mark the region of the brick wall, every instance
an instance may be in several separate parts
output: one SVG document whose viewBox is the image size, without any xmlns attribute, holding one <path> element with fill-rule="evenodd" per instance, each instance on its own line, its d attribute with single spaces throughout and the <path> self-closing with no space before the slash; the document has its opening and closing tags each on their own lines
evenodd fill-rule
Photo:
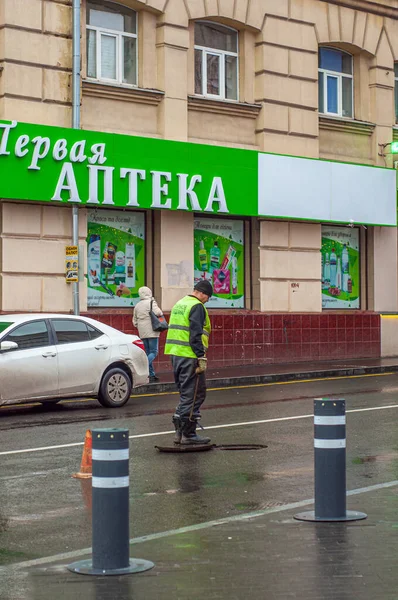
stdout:
<svg viewBox="0 0 398 600">
<path fill-rule="evenodd" d="M 210 312 L 213 332 L 210 339 L 209 364 L 212 368 L 240 365 L 251 365 L 306 361 L 349 359 L 350 358 L 379 358 L 381 353 L 380 334 L 380 316 L 375 313 L 325 314 L 268 314 L 245 311 L 236 311 L 231 314 L 214 313 Z M 132 324 L 130 314 L 87 313 L 88 316 L 128 333 L 137 333 Z M 166 336 L 163 332 L 160 337 L 160 351 L 155 367 L 158 371 L 169 370 L 170 359 L 162 353 Z"/>
</svg>

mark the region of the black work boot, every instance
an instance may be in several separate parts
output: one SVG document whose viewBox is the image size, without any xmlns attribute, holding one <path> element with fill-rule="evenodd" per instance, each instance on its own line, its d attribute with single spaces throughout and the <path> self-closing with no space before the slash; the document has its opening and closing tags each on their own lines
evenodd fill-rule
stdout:
<svg viewBox="0 0 398 600">
<path fill-rule="evenodd" d="M 175 429 L 174 444 L 179 444 L 181 443 L 182 431 L 182 424 L 179 415 L 175 414 L 174 414 L 172 418 L 172 421 L 174 425 Z"/>
<path fill-rule="evenodd" d="M 189 419 L 185 419 L 181 422 L 183 423 L 182 430 L 182 435 L 180 444 L 183 445 L 200 445 L 198 444 L 204 445 L 210 443 L 210 438 L 206 437 L 202 437 L 196 434 L 196 429 L 197 423 L 195 420 L 191 421 Z"/>
</svg>

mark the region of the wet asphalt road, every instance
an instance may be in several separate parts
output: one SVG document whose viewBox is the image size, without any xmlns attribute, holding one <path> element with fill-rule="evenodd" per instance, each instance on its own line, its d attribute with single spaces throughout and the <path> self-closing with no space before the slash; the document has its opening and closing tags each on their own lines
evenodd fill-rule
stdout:
<svg viewBox="0 0 398 600">
<path fill-rule="evenodd" d="M 105 410 L 95 401 L 65 402 L 52 407 L 33 406 L 0 409 L 0 565 L 9 565 L 80 550 L 91 545 L 90 483 L 72 479 L 71 474 L 79 470 L 82 446 L 69 446 L 83 441 L 86 429 L 100 427 L 127 427 L 133 437 L 130 441 L 130 538 L 136 537 L 295 502 L 313 497 L 313 397 L 345 397 L 347 409 L 347 489 L 359 488 L 398 479 L 398 376 L 388 374 L 307 382 L 268 385 L 209 391 L 202 420 L 213 442 L 218 444 L 245 443 L 268 444 L 268 449 L 257 451 L 228 452 L 219 450 L 194 454 L 159 454 L 153 447 L 172 443 L 171 424 L 177 397 L 172 394 L 132 398 L 127 406 L 118 410 Z M 0 600 L 19 599 L 14 582 L 13 592 L 6 586 L 0 590 Z M 73 599 L 77 591 L 73 587 L 62 598 Z M 38 597 L 25 594 L 23 600 Z M 65 448 L 45 448 L 64 444 Z"/>
</svg>

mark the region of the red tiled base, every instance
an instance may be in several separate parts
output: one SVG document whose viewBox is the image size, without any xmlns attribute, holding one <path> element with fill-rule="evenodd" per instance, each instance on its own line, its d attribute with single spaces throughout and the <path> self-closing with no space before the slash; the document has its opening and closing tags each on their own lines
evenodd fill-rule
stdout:
<svg viewBox="0 0 398 600">
<path fill-rule="evenodd" d="M 334 359 L 367 358 L 379 358 L 381 353 L 380 334 L 380 316 L 374 313 L 320 314 L 267 314 L 248 311 L 221 314 L 210 312 L 212 327 L 211 343 L 208 355 L 210 367 L 225 367 L 237 365 L 251 365 Z M 138 334 L 132 324 L 131 314 L 93 312 L 86 315 L 128 333 Z M 160 335 L 159 355 L 154 366 L 159 371 L 170 369 L 170 360 L 163 353 L 165 334 Z"/>
</svg>

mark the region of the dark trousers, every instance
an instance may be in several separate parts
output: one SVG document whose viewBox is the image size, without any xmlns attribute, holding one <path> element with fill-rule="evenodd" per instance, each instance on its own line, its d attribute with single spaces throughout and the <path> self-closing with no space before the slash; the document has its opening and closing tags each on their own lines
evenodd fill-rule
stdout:
<svg viewBox="0 0 398 600">
<path fill-rule="evenodd" d="M 172 365 L 174 373 L 175 382 L 180 395 L 180 402 L 176 409 L 176 414 L 183 418 L 190 416 L 193 403 L 194 405 L 192 417 L 194 419 L 200 418 L 200 408 L 206 397 L 206 378 L 205 373 L 196 374 L 195 370 L 198 365 L 197 359 L 172 356 Z M 196 398 L 194 403 L 195 390 L 196 388 Z"/>
</svg>

